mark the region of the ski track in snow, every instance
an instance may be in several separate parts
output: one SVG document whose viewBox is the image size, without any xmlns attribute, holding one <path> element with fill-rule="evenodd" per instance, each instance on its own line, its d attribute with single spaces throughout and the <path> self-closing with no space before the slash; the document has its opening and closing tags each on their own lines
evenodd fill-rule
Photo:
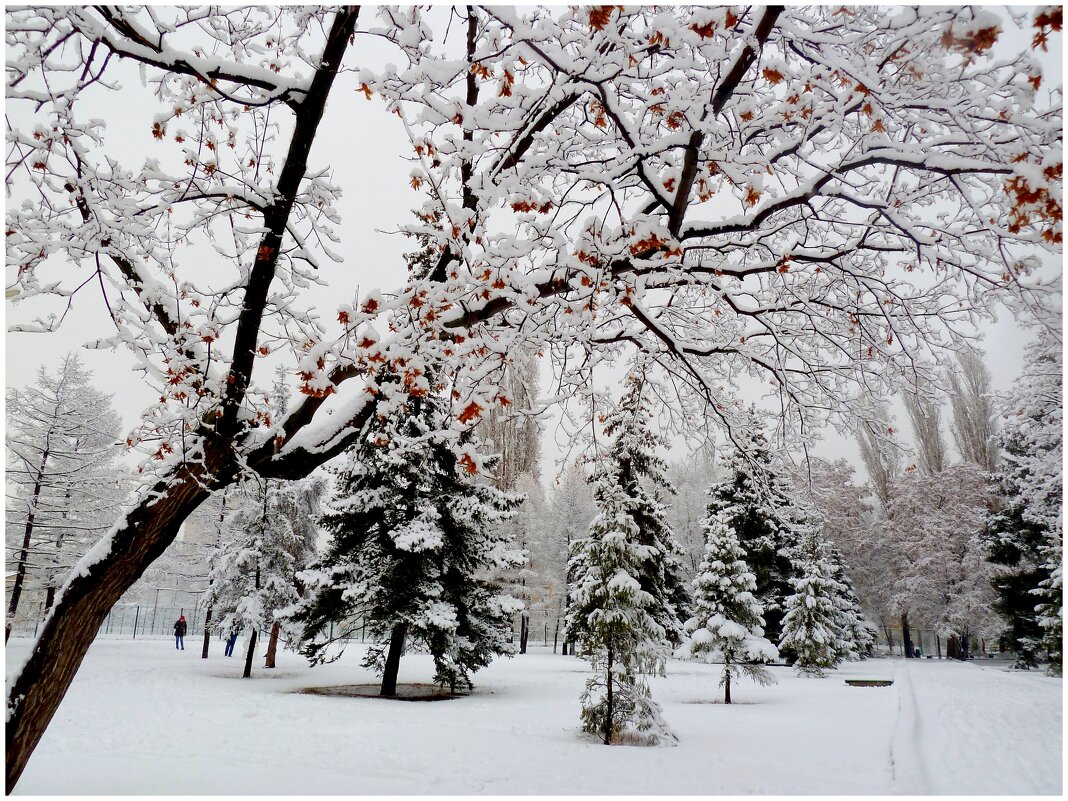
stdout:
<svg viewBox="0 0 1068 801">
<path fill-rule="evenodd" d="M 313 668 L 291 652 L 279 653 L 279 669 L 265 671 L 257 654 L 253 680 L 242 680 L 243 647 L 227 660 L 215 639 L 210 659 L 201 661 L 199 643 L 191 637 L 187 651 L 175 653 L 172 639 L 97 640 L 18 785 L 16 794 L 562 794 L 858 794 L 974 792 L 1055 793 L 1060 789 L 1060 681 L 1034 675 L 1011 675 L 955 663 L 911 664 L 883 658 L 846 666 L 823 679 L 800 678 L 787 668 L 771 668 L 779 684 L 764 688 L 742 681 L 735 689 L 735 705 L 721 704 L 720 666 L 672 661 L 668 677 L 652 680 L 653 694 L 680 741 L 676 748 L 605 747 L 579 729 L 579 695 L 587 674 L 586 663 L 536 647 L 527 655 L 499 661 L 475 675 L 476 693 L 467 698 L 427 703 L 311 696 L 294 692 L 302 687 L 374 682 L 372 674 L 358 666 L 364 649 L 357 644 L 337 663 Z M 428 655 L 410 654 L 401 662 L 401 682 L 428 682 L 433 669 Z M 893 688 L 854 688 L 843 684 L 847 677 L 894 677 Z M 29 641 L 10 641 L 8 675 Z"/>
</svg>

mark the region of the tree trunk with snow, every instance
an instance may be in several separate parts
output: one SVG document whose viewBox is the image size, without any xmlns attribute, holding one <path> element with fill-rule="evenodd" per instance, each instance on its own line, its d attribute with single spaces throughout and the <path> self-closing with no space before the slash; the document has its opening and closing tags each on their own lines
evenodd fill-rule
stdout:
<svg viewBox="0 0 1068 801">
<path fill-rule="evenodd" d="M 272 626 L 270 634 L 268 646 L 265 658 L 265 668 L 272 669 L 276 667 L 276 654 L 281 624 L 280 622 L 275 621 Z"/>
<path fill-rule="evenodd" d="M 212 617 L 212 609 L 209 607 L 206 612 L 203 635 L 202 659 L 208 659 L 211 631 L 210 625 Z"/>
<path fill-rule="evenodd" d="M 242 675 L 243 678 L 251 678 L 251 674 L 254 655 L 258 632 L 256 628 L 253 628 L 251 634 L 249 645 L 247 651 L 243 674 Z"/>
</svg>

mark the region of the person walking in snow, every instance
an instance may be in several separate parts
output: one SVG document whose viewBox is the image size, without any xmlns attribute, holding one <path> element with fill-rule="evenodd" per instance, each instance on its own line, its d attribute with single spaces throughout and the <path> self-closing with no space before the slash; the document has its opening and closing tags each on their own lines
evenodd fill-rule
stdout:
<svg viewBox="0 0 1068 801">
<path fill-rule="evenodd" d="M 232 655 L 240 629 L 235 621 L 230 628 L 228 638 L 225 649 L 224 655 L 228 657 Z"/>
<path fill-rule="evenodd" d="M 176 641 L 176 649 L 184 650 L 184 639 L 187 629 L 187 624 L 184 615 L 181 615 L 174 625 L 174 629 Z"/>
</svg>

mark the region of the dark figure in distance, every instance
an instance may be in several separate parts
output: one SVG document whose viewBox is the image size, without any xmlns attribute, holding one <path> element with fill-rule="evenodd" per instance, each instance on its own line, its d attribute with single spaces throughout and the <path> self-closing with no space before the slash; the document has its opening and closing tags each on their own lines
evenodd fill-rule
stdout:
<svg viewBox="0 0 1068 801">
<path fill-rule="evenodd" d="M 224 655 L 228 657 L 232 655 L 239 632 L 239 628 L 236 623 L 231 626 L 224 653 Z"/>
<path fill-rule="evenodd" d="M 184 639 L 187 629 L 187 624 L 184 615 L 181 615 L 174 625 L 174 629 L 176 641 L 176 649 L 184 650 Z"/>
</svg>

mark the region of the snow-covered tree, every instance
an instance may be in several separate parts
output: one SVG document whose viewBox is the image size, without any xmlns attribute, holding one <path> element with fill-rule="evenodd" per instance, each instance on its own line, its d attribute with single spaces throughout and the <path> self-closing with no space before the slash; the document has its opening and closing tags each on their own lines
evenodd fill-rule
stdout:
<svg viewBox="0 0 1068 801">
<path fill-rule="evenodd" d="M 573 542 L 570 566 L 573 582 L 566 623 L 568 640 L 575 641 L 593 668 L 593 675 L 587 680 L 581 700 L 584 730 L 602 736 L 605 744 L 617 743 L 628 726 L 656 741 L 675 739 L 662 716 L 660 706 L 652 699 L 645 674 L 663 674 L 671 649 L 671 620 L 667 627 L 657 598 L 643 590 L 638 577 L 647 572 L 649 559 L 659 557 L 639 543 L 640 532 L 628 509 L 628 499 L 619 483 L 609 479 L 598 484 L 595 494 L 600 512 L 585 538 Z"/>
<path fill-rule="evenodd" d="M 957 447 L 963 459 L 979 466 L 985 472 L 993 472 L 996 467 L 998 451 L 996 439 L 997 434 L 995 402 L 992 391 L 990 374 L 984 362 L 982 352 L 975 347 L 967 347 L 957 353 L 957 368 L 949 370 L 950 397 L 952 412 L 952 430 Z"/>
<path fill-rule="evenodd" d="M 611 745 L 629 725 L 654 741 L 674 740 L 650 694 L 644 674 L 662 674 L 671 649 L 681 643 L 690 598 L 678 575 L 680 550 L 666 521 L 664 507 L 650 494 L 648 485 L 666 488 L 663 461 L 654 453 L 659 443 L 649 427 L 649 414 L 643 396 L 643 378 L 631 372 L 623 399 L 605 421 L 605 433 L 614 439 L 592 474 L 595 501 L 599 512 L 586 537 L 572 544 L 570 602 L 567 617 L 567 639 L 575 641 L 594 669 L 582 697 L 582 717 L 586 731 L 599 734 Z"/>
<path fill-rule="evenodd" d="M 1049 577 L 1043 580 L 1033 593 L 1041 601 L 1035 608 L 1037 621 L 1043 632 L 1042 645 L 1046 650 L 1049 660 L 1049 674 L 1061 676 L 1063 668 L 1063 548 L 1059 528 L 1055 533 L 1055 538 L 1045 549 L 1046 560 L 1044 566 L 1049 572 Z"/>
<path fill-rule="evenodd" d="M 564 573 L 566 569 L 566 553 L 558 536 L 549 528 L 549 512 L 544 490 L 539 481 L 529 473 L 521 473 L 512 489 L 523 498 L 513 517 L 504 523 L 504 534 L 508 542 L 526 558 L 518 568 L 506 574 L 509 593 L 523 602 L 524 608 L 520 613 L 519 628 L 519 653 L 527 653 L 531 615 L 537 616 L 547 624 L 549 614 L 557 609 L 564 586 Z"/>
<path fill-rule="evenodd" d="M 107 529 L 121 490 L 119 469 L 114 465 L 119 449 L 119 419 L 111 404 L 111 397 L 93 388 L 91 374 L 75 355 L 67 354 L 53 374 L 40 367 L 35 384 L 7 391 L 6 469 L 7 493 L 5 523 L 9 566 L 13 567 L 14 578 L 8 600 L 5 639 L 9 636 L 24 588 L 31 586 L 45 591 L 45 608 L 51 608 L 55 591 L 76 562 Z"/>
<path fill-rule="evenodd" d="M 1036 665 L 1040 643 L 1051 629 L 1036 618 L 1034 591 L 1052 578 L 1049 554 L 1060 548 L 1063 520 L 1061 507 L 1063 494 L 1062 395 L 1063 379 L 1061 341 L 1047 333 L 1028 347 L 1022 374 L 1008 399 L 998 438 L 1002 453 L 993 477 L 997 503 L 986 519 L 983 537 L 990 560 L 1003 569 L 995 579 L 998 595 L 996 607 L 1009 626 L 1005 635 L 1016 652 L 1018 666 L 1028 667 Z M 1048 609 L 1044 618 L 1050 620 Z"/>
<path fill-rule="evenodd" d="M 304 589 L 297 574 L 308 565 L 316 552 L 318 529 L 315 522 L 324 487 L 322 480 L 313 478 L 297 482 L 268 481 L 261 484 L 249 483 L 240 488 L 236 508 L 226 519 L 223 533 L 224 545 L 210 557 L 209 604 L 218 617 L 217 627 L 225 631 L 235 625 L 250 632 L 243 676 L 250 677 L 259 629 L 270 630 L 267 667 L 273 667 L 279 632 L 286 623 L 288 609 L 299 601 Z M 293 641 L 297 631 L 292 625 L 286 625 L 288 640 Z"/>
<path fill-rule="evenodd" d="M 1019 301 L 1049 320 L 1060 312 L 1052 294 L 1032 291 L 1043 280 L 1035 250 L 1061 250 L 1059 96 L 1031 54 L 997 44 L 1004 20 L 978 8 L 690 7 L 549 7 L 449 9 L 255 8 L 20 6 L 7 11 L 8 259 L 17 329 L 54 334 L 87 293 L 103 293 L 93 344 L 123 349 L 151 390 L 135 440 L 143 477 L 106 541 L 78 570 L 9 689 L 8 789 L 13 786 L 62 698 L 109 608 L 175 537 L 184 519 L 212 493 L 254 471 L 264 478 L 300 479 L 348 448 L 391 399 L 380 385 L 404 377 L 416 355 L 450 384 L 450 430 L 463 431 L 499 399 L 499 379 L 509 354 L 525 347 L 548 354 L 566 384 L 585 392 L 594 365 L 632 349 L 647 352 L 672 391 L 664 396 L 680 426 L 734 428 L 742 417 L 735 378 L 772 382 L 785 421 L 809 429 L 829 413 L 863 415 L 871 394 L 883 394 L 1001 300 Z M 348 301 L 356 276 L 331 265 L 340 238 L 362 245 L 372 222 L 339 218 L 338 181 L 379 181 L 379 160 L 356 152 L 343 178 L 323 146 L 328 100 L 354 89 L 369 99 L 341 124 L 400 124 L 416 161 L 405 178 L 441 218 L 425 227 L 440 255 L 429 275 Z M 268 414 L 259 375 L 281 362 L 300 376 L 301 401 L 280 417 Z M 1058 10 L 1015 15 L 1043 44 L 1060 25 Z M 368 63 L 356 25 L 394 51 L 389 69 Z M 320 283 L 330 285 L 326 309 L 312 307 Z M 465 42 L 442 35 L 450 24 L 466 25 Z M 132 100 L 141 73 L 150 90 Z M 366 337 L 368 324 L 388 336 Z"/>
<path fill-rule="evenodd" d="M 834 667 L 857 652 L 847 618 L 843 613 L 841 599 L 849 594 L 847 588 L 833 577 L 836 571 L 826 545 L 815 530 L 810 530 L 802 536 L 798 551 L 801 575 L 791 580 L 795 592 L 786 599 L 782 638 L 778 647 L 793 663 L 799 674 L 823 677 L 825 670 Z"/>
<path fill-rule="evenodd" d="M 509 403 L 488 409 L 476 430 L 485 451 L 497 457 L 493 470 L 493 484 L 502 491 L 514 491 L 521 476 L 525 474 L 540 480 L 541 428 L 537 416 L 539 397 L 539 361 L 533 353 L 520 351 L 513 354 L 505 369 L 501 384 Z"/>
<path fill-rule="evenodd" d="M 825 537 L 828 559 L 831 566 L 831 578 L 842 586 L 842 591 L 834 598 L 840 613 L 848 647 L 844 655 L 847 660 L 861 660 L 873 654 L 876 637 L 876 627 L 864 616 L 861 603 L 849 574 L 849 568 L 841 552 L 831 540 Z"/>
<path fill-rule="evenodd" d="M 775 642 L 780 638 L 785 599 L 793 592 L 791 581 L 798 569 L 795 560 L 797 517 L 789 487 L 775 470 L 766 439 L 759 432 L 746 444 L 745 451 L 734 450 L 723 462 L 723 480 L 711 485 L 708 512 L 718 516 L 735 531 L 745 555 L 746 564 L 756 577 L 756 597 L 762 608 L 767 636 Z"/>
<path fill-rule="evenodd" d="M 685 647 L 688 653 L 724 665 L 720 684 L 724 689 L 724 703 L 730 704 L 732 680 L 744 675 L 762 685 L 775 681 L 763 664 L 778 658 L 778 651 L 763 635 L 762 609 L 755 598 L 756 580 L 744 561 L 744 553 L 732 528 L 717 515 L 709 513 L 705 521 L 706 543 L 705 553 L 694 582 L 694 615 L 684 624 L 689 640 Z"/>
<path fill-rule="evenodd" d="M 946 444 L 941 425 L 941 405 L 931 398 L 914 394 L 910 392 L 904 395 L 904 404 L 911 424 L 918 466 L 925 475 L 932 475 L 940 472 L 948 466 L 948 456 Z"/>
<path fill-rule="evenodd" d="M 557 551 L 563 555 L 563 562 L 557 566 L 557 574 L 561 583 L 561 590 L 558 597 L 558 627 L 563 625 L 568 609 L 571 580 L 568 564 L 573 543 L 586 536 L 592 522 L 598 513 L 588 479 L 581 465 L 577 462 L 570 462 L 562 473 L 552 489 L 549 505 L 549 531 L 553 537 Z M 562 655 L 574 654 L 573 643 L 568 640 L 565 626 L 561 648 Z M 554 634 L 554 651 L 556 638 Z"/>
<path fill-rule="evenodd" d="M 691 582 L 696 577 L 706 544 L 705 530 L 704 526 L 707 508 L 709 486 L 715 481 L 715 469 L 714 454 L 708 449 L 701 449 L 685 458 L 668 464 L 667 477 L 675 493 L 668 502 L 668 514 L 670 523 L 684 552 L 682 568 L 685 578 Z"/>
<path fill-rule="evenodd" d="M 831 557 L 842 566 L 843 574 L 834 576 L 854 592 L 861 611 L 857 641 L 860 652 L 864 654 L 871 634 L 867 621 L 877 624 L 892 649 L 894 616 L 892 578 L 895 568 L 893 543 L 885 530 L 885 520 L 881 519 L 881 508 L 869 485 L 856 485 L 854 469 L 844 458 L 831 463 L 816 459 L 810 459 L 790 475 L 790 482 L 796 497 L 803 497 L 819 519 L 821 533 L 831 546 Z"/>
<path fill-rule="evenodd" d="M 406 414 L 369 429 L 335 471 L 336 495 L 321 523 L 332 535 L 327 549 L 315 567 L 303 573 L 310 595 L 295 615 L 303 626 L 303 652 L 315 662 L 331 658 L 339 644 L 327 635 L 331 624 L 347 624 L 358 615 L 373 643 L 363 663 L 382 674 L 382 695 L 395 696 L 399 663 L 406 640 L 430 650 L 435 666 L 434 681 L 452 689 L 472 687 L 470 674 L 487 665 L 497 655 L 510 654 L 511 617 L 522 606 L 485 574 L 517 567 L 523 557 L 509 548 L 499 526 L 519 500 L 473 478 L 466 467 L 440 433 L 448 406 L 424 376 L 415 395 L 408 397 Z"/>
<path fill-rule="evenodd" d="M 907 472 L 895 482 L 890 504 L 890 518 L 886 530 L 896 552 L 893 582 L 896 602 L 930 624 L 940 636 L 957 636 L 966 657 L 971 636 L 990 635 L 997 629 L 992 607 L 994 597 L 992 582 L 997 572 L 987 560 L 980 537 L 990 496 L 989 482 L 974 463 L 962 462 L 932 476 L 923 475 L 917 470 Z"/>
</svg>

